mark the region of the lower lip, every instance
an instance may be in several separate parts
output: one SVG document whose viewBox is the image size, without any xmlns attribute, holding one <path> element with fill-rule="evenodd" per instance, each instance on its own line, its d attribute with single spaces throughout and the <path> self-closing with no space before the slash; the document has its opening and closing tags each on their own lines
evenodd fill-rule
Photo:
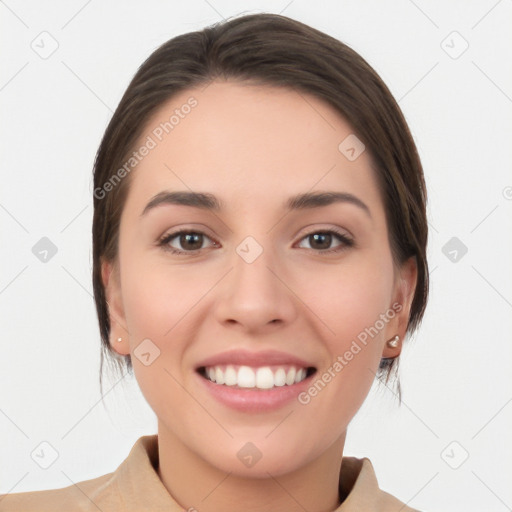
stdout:
<svg viewBox="0 0 512 512">
<path fill-rule="evenodd" d="M 248 412 L 265 412 L 278 409 L 297 398 L 300 393 L 304 391 L 310 384 L 310 380 L 314 375 L 314 373 L 298 383 L 291 385 L 280 386 L 265 390 L 255 389 L 246 389 L 230 386 L 217 384 L 205 378 L 197 373 L 198 377 L 209 393 L 222 404 L 239 411 Z"/>
</svg>

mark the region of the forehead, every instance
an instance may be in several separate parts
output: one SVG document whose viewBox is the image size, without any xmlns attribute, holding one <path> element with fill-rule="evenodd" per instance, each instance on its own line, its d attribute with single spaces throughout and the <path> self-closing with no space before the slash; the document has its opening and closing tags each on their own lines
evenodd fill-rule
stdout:
<svg viewBox="0 0 512 512">
<path fill-rule="evenodd" d="M 281 205 L 283 197 L 318 189 L 334 189 L 365 196 L 365 202 L 379 203 L 380 199 L 369 154 L 366 150 L 352 162 L 340 149 L 340 143 L 354 136 L 352 128 L 335 109 L 320 99 L 308 94 L 289 89 L 236 82 L 213 82 L 204 88 L 183 91 L 161 106 L 148 121 L 136 147 L 145 145 L 152 146 L 133 171 L 129 200 L 140 202 L 148 199 L 162 190 L 191 190 L 212 193 L 230 203 L 238 202 L 238 206 L 263 199 L 267 202 L 274 197 Z"/>
</svg>

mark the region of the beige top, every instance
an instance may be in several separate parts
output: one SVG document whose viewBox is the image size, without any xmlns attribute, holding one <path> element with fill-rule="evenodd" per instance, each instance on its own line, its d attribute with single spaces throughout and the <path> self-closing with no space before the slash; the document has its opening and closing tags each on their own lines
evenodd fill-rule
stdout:
<svg viewBox="0 0 512 512">
<path fill-rule="evenodd" d="M 128 456 L 114 472 L 60 489 L 4 494 L 0 495 L 0 512 L 54 512 L 58 511 L 75 512 L 183 512 L 183 508 L 174 500 L 161 481 L 156 471 L 158 467 L 158 435 L 141 436 L 133 446 Z M 360 459 L 344 456 L 342 460 L 340 479 L 340 494 L 348 497 L 344 501 L 334 512 L 364 512 L 368 511 L 391 512 L 419 512 L 402 503 L 391 495 L 379 489 L 375 473 L 371 461 L 367 458 Z"/>
</svg>

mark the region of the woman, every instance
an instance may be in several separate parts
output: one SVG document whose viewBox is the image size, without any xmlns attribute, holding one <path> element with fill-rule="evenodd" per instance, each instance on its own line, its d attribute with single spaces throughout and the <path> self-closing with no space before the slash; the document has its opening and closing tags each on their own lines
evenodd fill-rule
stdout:
<svg viewBox="0 0 512 512">
<path fill-rule="evenodd" d="M 420 325 L 428 293 L 426 193 L 422 169 L 412 137 L 397 104 L 377 74 L 358 54 L 332 37 L 282 15 L 262 14 L 245 16 L 171 39 L 150 56 L 133 78 L 106 131 L 97 154 L 94 172 L 93 281 L 104 354 L 133 373 L 158 419 L 158 435 L 141 437 L 116 472 L 61 489 L 0 496 L 0 510 L 147 510 L 218 510 L 401 511 L 414 510 L 379 488 L 370 459 L 342 456 L 348 426 L 366 397 L 376 375 L 387 381 L 395 368 L 405 339 Z"/>
</svg>

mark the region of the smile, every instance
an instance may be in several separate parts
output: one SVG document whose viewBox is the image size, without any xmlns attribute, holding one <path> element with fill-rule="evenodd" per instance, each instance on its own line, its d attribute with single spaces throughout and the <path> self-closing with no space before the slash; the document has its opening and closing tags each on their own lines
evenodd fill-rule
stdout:
<svg viewBox="0 0 512 512">
<path fill-rule="evenodd" d="M 264 413 L 273 411 L 295 402 L 298 395 L 310 385 L 312 375 L 316 373 L 317 367 L 312 364 L 312 359 L 307 357 L 303 358 L 291 351 L 262 350 L 252 351 L 241 349 L 235 349 L 207 356 L 195 364 L 195 373 L 198 379 L 199 389 L 215 399 L 219 403 L 231 409 L 246 413 Z"/>
<path fill-rule="evenodd" d="M 227 386 L 237 388 L 267 390 L 277 387 L 290 386 L 301 382 L 315 372 L 315 368 L 311 367 L 301 367 L 290 365 L 285 366 L 274 365 L 255 367 L 244 365 L 233 365 L 218 365 L 198 368 L 198 371 L 204 378 L 219 385 Z"/>
</svg>

